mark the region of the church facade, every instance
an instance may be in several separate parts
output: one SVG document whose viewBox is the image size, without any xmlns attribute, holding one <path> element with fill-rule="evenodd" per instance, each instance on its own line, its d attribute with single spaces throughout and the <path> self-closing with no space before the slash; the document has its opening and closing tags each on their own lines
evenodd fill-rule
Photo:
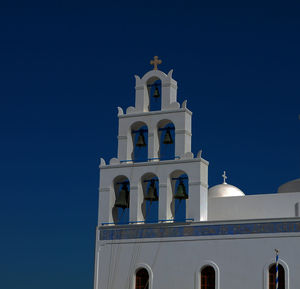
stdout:
<svg viewBox="0 0 300 289">
<path fill-rule="evenodd" d="M 125 112 L 119 107 L 118 155 L 107 164 L 102 158 L 100 165 L 99 211 L 96 235 L 94 289 L 229 289 L 300 289 L 300 178 L 281 186 L 276 194 L 246 196 L 242 191 L 226 182 L 226 173 L 222 184 L 208 188 L 208 161 L 202 158 L 200 150 L 195 157 L 191 151 L 191 125 L 192 113 L 187 107 L 186 100 L 181 104 L 177 102 L 177 83 L 172 77 L 172 69 L 167 75 L 156 68 L 160 61 L 155 57 L 153 61 L 154 69 L 148 72 L 141 78 L 136 75 L 135 98 L 135 106 L 127 108 Z M 276 267 L 274 248 L 280 253 Z"/>
</svg>

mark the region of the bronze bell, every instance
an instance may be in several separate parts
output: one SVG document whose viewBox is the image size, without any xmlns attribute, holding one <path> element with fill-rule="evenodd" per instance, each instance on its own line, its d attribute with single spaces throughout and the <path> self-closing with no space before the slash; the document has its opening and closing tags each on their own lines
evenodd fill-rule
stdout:
<svg viewBox="0 0 300 289">
<path fill-rule="evenodd" d="M 173 140 L 171 135 L 170 128 L 168 127 L 165 134 L 163 142 L 165 144 L 173 144 Z"/>
<path fill-rule="evenodd" d="M 174 195 L 174 199 L 180 199 L 178 200 L 188 199 L 188 194 L 187 196 L 185 186 L 182 180 L 181 179 L 177 187 L 176 194 Z"/>
<path fill-rule="evenodd" d="M 141 131 L 139 134 L 136 144 L 137 147 L 142 147 L 146 146 L 146 144 L 143 132 Z"/>
<path fill-rule="evenodd" d="M 159 98 L 160 97 L 160 93 L 158 88 L 159 87 L 155 86 L 155 90 L 153 96 L 155 98 Z"/>
<path fill-rule="evenodd" d="M 129 193 L 128 189 L 127 184 L 123 184 L 118 196 L 115 202 L 115 207 L 122 208 L 124 210 L 125 208 L 129 208 Z"/>
<path fill-rule="evenodd" d="M 145 200 L 148 201 L 152 202 L 154 201 L 158 201 L 157 188 L 156 190 L 155 181 L 153 180 L 151 180 L 150 185 L 148 189 L 147 196 L 145 196 Z"/>
</svg>

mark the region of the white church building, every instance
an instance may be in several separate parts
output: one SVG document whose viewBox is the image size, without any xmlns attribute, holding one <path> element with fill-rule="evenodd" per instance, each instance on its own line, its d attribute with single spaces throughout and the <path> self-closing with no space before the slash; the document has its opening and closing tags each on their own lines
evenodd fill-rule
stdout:
<svg viewBox="0 0 300 289">
<path fill-rule="evenodd" d="M 118 108 L 119 128 L 118 133 L 118 155 L 107 163 L 102 158 L 100 166 L 99 211 L 96 235 L 94 289 L 276 289 L 300 289 L 300 178 L 280 186 L 276 194 L 260 195 L 246 195 L 238 188 L 226 183 L 226 173 L 223 174 L 223 183 L 212 187 L 208 187 L 208 161 L 202 158 L 200 150 L 195 157 L 191 151 L 192 132 L 191 127 L 192 113 L 187 107 L 186 100 L 181 104 L 177 102 L 177 83 L 172 77 L 172 69 L 167 75 L 156 67 L 161 61 L 156 56 L 152 62 L 154 69 L 148 72 L 141 78 L 136 75 L 135 98 L 135 106 L 126 109 Z M 277 283 L 276 276 L 275 249 L 279 251 Z"/>
</svg>

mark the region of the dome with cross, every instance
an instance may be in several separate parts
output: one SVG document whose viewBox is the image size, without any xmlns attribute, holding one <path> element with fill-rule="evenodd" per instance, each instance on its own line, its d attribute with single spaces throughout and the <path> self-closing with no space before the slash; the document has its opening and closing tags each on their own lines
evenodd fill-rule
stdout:
<svg viewBox="0 0 300 289">
<path fill-rule="evenodd" d="M 212 198 L 223 197 L 228 197 L 245 196 L 245 194 L 238 188 L 232 185 L 228 184 L 227 184 L 226 180 L 227 178 L 225 170 L 223 176 L 222 174 L 223 179 L 223 183 L 212 187 L 208 190 L 208 197 Z"/>
</svg>

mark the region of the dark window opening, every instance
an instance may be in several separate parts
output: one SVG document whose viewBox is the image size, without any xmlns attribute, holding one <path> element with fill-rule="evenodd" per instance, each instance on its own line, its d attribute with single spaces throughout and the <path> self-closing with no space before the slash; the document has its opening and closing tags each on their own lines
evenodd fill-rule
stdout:
<svg viewBox="0 0 300 289">
<path fill-rule="evenodd" d="M 269 271 L 269 289 L 276 289 L 276 264 L 274 264 L 270 266 Z M 278 289 L 285 289 L 285 275 L 284 268 L 279 263 L 278 270 Z"/>
<path fill-rule="evenodd" d="M 209 266 L 208 266 L 203 269 L 202 268 L 201 275 L 201 289 L 215 289 L 215 271 L 213 267 Z"/>
<path fill-rule="evenodd" d="M 135 289 L 149 289 L 149 275 L 147 270 L 145 269 L 140 269 L 136 274 L 136 284 Z"/>
</svg>

